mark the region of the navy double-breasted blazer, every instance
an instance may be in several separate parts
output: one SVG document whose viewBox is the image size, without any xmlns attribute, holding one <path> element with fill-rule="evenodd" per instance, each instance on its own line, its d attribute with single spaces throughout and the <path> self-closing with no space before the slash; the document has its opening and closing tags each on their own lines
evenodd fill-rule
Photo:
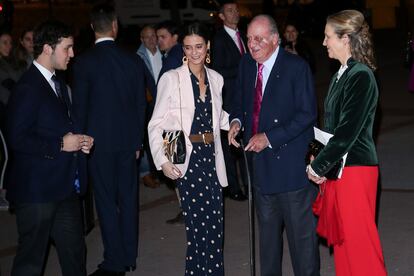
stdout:
<svg viewBox="0 0 414 276">
<path fill-rule="evenodd" d="M 253 169 L 254 181 L 260 188 L 262 193 L 268 194 L 293 191 L 310 184 L 306 175 L 305 157 L 308 144 L 313 136 L 313 128 L 317 115 L 317 110 L 312 73 L 307 63 L 301 58 L 285 51 L 279 47 L 279 52 L 267 82 L 263 96 L 260 113 L 258 131 L 266 134 L 271 146 L 254 155 Z M 235 89 L 235 94 L 230 121 L 236 118 L 241 121 L 244 130 L 243 137 L 246 145 L 251 137 L 253 107 L 257 69 L 256 61 L 247 53 L 240 62 L 238 77 Z"/>
<path fill-rule="evenodd" d="M 11 156 L 6 179 L 7 197 L 11 202 L 20 203 L 37 203 L 52 202 L 64 199 L 74 193 L 74 182 L 77 170 L 80 178 L 81 194 L 86 190 L 86 164 L 85 155 L 81 152 L 60 152 L 62 137 L 69 132 L 79 133 L 76 119 L 73 114 L 66 87 L 62 82 L 61 89 L 66 105 L 58 98 L 49 83 L 35 66 L 31 65 L 18 82 L 11 96 L 8 106 L 6 124 L 6 139 Z M 71 109 L 71 117 L 68 116 L 67 108 Z"/>
</svg>

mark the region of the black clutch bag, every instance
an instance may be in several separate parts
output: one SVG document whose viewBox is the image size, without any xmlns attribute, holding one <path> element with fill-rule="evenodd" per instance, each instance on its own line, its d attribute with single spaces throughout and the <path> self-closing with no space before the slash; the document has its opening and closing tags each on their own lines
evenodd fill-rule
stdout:
<svg viewBox="0 0 414 276">
<path fill-rule="evenodd" d="M 168 159 L 168 160 L 174 164 L 182 164 L 185 162 L 186 154 L 185 139 L 184 132 L 181 130 L 178 130 L 174 131 L 164 131 L 163 133 L 164 149 L 165 155 Z"/>
<path fill-rule="evenodd" d="M 306 164 L 310 164 L 310 156 L 314 156 L 316 158 L 325 146 L 322 143 L 315 139 L 313 139 L 309 144 L 308 148 L 308 152 L 306 158 Z M 327 179 L 334 180 L 338 179 L 339 174 L 341 170 L 343 162 L 343 161 L 342 157 L 338 162 L 336 162 L 334 166 L 323 176 L 327 178 Z"/>
</svg>

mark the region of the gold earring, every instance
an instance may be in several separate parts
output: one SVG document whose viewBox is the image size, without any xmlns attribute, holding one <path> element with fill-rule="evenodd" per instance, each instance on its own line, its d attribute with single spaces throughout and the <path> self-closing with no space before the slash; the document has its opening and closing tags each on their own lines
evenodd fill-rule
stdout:
<svg viewBox="0 0 414 276">
<path fill-rule="evenodd" d="M 205 60 L 207 64 L 210 64 L 211 60 L 210 59 L 210 55 L 208 52 L 206 55 L 206 59 Z"/>
<path fill-rule="evenodd" d="M 188 58 L 184 55 L 182 59 L 183 64 L 187 64 L 188 62 Z"/>
</svg>

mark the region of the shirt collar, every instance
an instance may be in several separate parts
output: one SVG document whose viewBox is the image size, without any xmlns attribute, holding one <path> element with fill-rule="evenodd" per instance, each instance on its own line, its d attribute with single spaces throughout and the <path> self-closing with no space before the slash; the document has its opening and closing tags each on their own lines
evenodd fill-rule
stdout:
<svg viewBox="0 0 414 276">
<path fill-rule="evenodd" d="M 263 63 L 264 67 L 264 69 L 269 70 L 271 70 L 273 67 L 279 52 L 279 47 L 280 49 L 279 45 L 276 49 L 268 59 Z"/>
<path fill-rule="evenodd" d="M 95 45 L 96 44 L 100 42 L 107 41 L 114 41 L 114 38 L 112 37 L 103 37 L 98 39 L 95 41 Z"/>
<path fill-rule="evenodd" d="M 337 80 L 339 80 L 348 67 L 348 66 L 346 63 L 345 65 L 341 65 L 338 71 L 337 76 Z"/>
<path fill-rule="evenodd" d="M 40 64 L 35 60 L 34 59 L 33 63 L 41 73 L 48 82 L 50 81 L 52 77 L 55 73 L 55 71 L 53 72 L 51 72 L 46 68 Z"/>
<path fill-rule="evenodd" d="M 156 50 L 155 54 L 152 54 L 152 53 L 148 48 L 144 47 L 148 56 L 153 57 L 158 55 L 159 54 L 160 54 L 159 48 L 157 47 L 156 46 Z"/>
<path fill-rule="evenodd" d="M 237 29 L 235 30 L 226 26 L 227 25 L 223 25 L 226 32 L 232 37 L 236 37 L 236 32 L 238 31 Z"/>
</svg>

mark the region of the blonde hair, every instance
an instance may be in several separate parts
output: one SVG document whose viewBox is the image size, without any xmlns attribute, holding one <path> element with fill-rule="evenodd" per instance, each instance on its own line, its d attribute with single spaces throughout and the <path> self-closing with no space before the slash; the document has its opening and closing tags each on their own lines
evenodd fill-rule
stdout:
<svg viewBox="0 0 414 276">
<path fill-rule="evenodd" d="M 369 31 L 369 27 L 362 13 L 356 10 L 344 10 L 339 12 L 332 15 L 328 16 L 327 20 L 327 24 L 333 27 L 335 33 L 341 38 L 345 35 L 349 36 L 351 54 L 354 59 L 360 62 L 365 64 L 373 70 L 376 70 L 376 64 L 374 56 L 373 44 L 370 32 Z"/>
</svg>

